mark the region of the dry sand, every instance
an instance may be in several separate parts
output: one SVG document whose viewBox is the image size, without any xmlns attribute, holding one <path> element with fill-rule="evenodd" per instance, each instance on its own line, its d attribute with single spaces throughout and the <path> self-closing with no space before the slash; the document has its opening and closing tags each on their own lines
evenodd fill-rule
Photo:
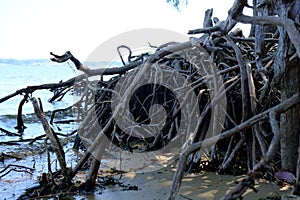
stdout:
<svg viewBox="0 0 300 200">
<path fill-rule="evenodd" d="M 168 198 L 169 193 L 172 183 L 173 176 L 176 168 L 170 158 L 172 154 L 156 156 L 151 155 L 150 158 L 156 158 L 154 159 L 144 159 L 139 156 L 127 157 L 125 153 L 122 156 L 122 167 L 119 165 L 121 160 L 111 156 L 105 157 L 106 162 L 102 162 L 101 168 L 103 171 L 111 169 L 112 167 L 129 169 L 133 169 L 132 172 L 128 172 L 122 175 L 120 181 L 121 182 L 126 185 L 137 186 L 139 190 L 122 191 L 122 188 L 114 186 L 109 187 L 98 194 L 97 192 L 87 198 L 91 200 L 102 200 L 164 200 Z M 213 172 L 204 172 L 197 174 L 187 174 L 183 180 L 178 194 L 176 199 L 181 200 L 205 200 L 220 199 L 236 185 L 237 181 L 241 180 L 244 176 L 219 175 Z M 275 183 L 271 183 L 265 180 L 257 181 L 255 187 L 259 191 L 256 193 L 249 188 L 243 196 L 244 200 L 254 200 L 271 196 L 281 196 L 284 194 L 289 194 L 292 188 L 288 186 L 283 187 L 279 186 Z M 120 174 L 115 177 L 119 178 Z"/>
<path fill-rule="evenodd" d="M 167 199 L 175 169 L 168 167 L 157 171 L 144 173 L 137 173 L 131 172 L 124 174 L 120 180 L 125 184 L 135 185 L 138 186 L 138 191 L 122 191 L 121 188 L 113 186 L 103 191 L 102 194 L 94 194 L 88 197 L 88 199 L 113 200 L 121 200 L 125 199 L 140 200 L 162 200 Z M 226 193 L 236 185 L 236 181 L 240 180 L 242 176 L 221 175 L 211 172 L 205 172 L 195 175 L 192 174 L 188 175 L 183 179 L 181 187 L 176 199 L 181 200 L 191 199 L 195 200 L 196 199 L 205 200 L 220 199 Z M 254 200 L 255 199 L 265 198 L 269 196 L 288 194 L 292 188 L 279 186 L 274 183 L 269 183 L 265 181 L 261 181 L 255 186 L 259 193 L 256 193 L 249 188 L 244 195 L 244 199 Z"/>
</svg>

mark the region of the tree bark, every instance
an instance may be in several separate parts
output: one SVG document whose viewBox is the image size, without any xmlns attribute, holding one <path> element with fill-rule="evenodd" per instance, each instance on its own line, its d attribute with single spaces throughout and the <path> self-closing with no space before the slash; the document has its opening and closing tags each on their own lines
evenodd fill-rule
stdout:
<svg viewBox="0 0 300 200">
<path fill-rule="evenodd" d="M 298 105 L 292 108 L 280 116 L 280 123 L 281 141 L 281 163 L 282 169 L 290 171 L 296 174 L 297 161 L 298 153 L 300 126 L 300 106 Z M 300 92 L 300 72 L 299 59 L 294 59 L 293 61 L 287 64 L 286 70 L 282 79 L 281 85 L 282 89 L 282 95 L 281 93 L 282 102 L 296 93 Z"/>
</svg>

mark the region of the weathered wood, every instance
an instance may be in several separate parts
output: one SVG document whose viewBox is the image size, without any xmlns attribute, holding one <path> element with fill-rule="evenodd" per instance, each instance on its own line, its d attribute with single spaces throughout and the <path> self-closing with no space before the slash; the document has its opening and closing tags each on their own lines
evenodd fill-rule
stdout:
<svg viewBox="0 0 300 200">
<path fill-rule="evenodd" d="M 20 89 L 15 92 L 0 99 L 0 103 L 1 103 L 15 96 L 25 94 L 32 94 L 34 91 L 39 90 L 45 90 L 49 89 L 62 87 L 67 86 L 71 86 L 74 84 L 75 80 L 79 80 L 78 81 L 83 79 L 84 75 L 79 75 L 79 76 L 72 78 L 64 82 L 56 83 L 45 84 L 33 86 L 28 86 L 25 88 Z"/>
<path fill-rule="evenodd" d="M 65 154 L 62 146 L 57 136 L 52 130 L 48 122 L 44 113 L 41 108 L 42 108 L 41 103 L 39 103 L 34 97 L 30 99 L 33 105 L 34 109 L 34 110 L 37 116 L 40 120 L 42 124 L 47 137 L 48 137 L 51 142 L 53 145 L 54 150 L 60 165 L 62 172 L 63 175 L 66 181 L 70 181 L 69 176 L 69 170 L 66 165 Z"/>
<path fill-rule="evenodd" d="M 249 84 L 249 79 L 246 67 L 247 67 L 245 63 L 244 62 L 240 48 L 229 38 L 227 36 L 227 41 L 229 44 L 234 50 L 237 61 L 240 68 L 241 83 L 242 109 L 242 113 L 241 122 L 245 121 L 251 117 L 251 106 L 250 95 L 249 88 L 250 82 Z M 249 130 L 245 130 L 241 132 L 247 139 L 246 141 L 247 145 L 247 149 L 248 157 L 247 155 L 248 161 L 248 169 L 251 170 L 253 166 L 252 167 L 252 163 L 255 158 L 252 157 L 252 143 L 253 141 L 252 134 Z"/>
<path fill-rule="evenodd" d="M 82 71 L 87 74 L 86 75 L 90 76 L 95 75 L 107 75 L 122 74 L 129 70 L 134 68 L 138 66 L 142 63 L 141 61 L 129 63 L 129 64 L 122 67 L 109 68 L 91 69 L 85 65 L 81 63 L 78 59 L 73 56 L 70 51 L 68 51 L 63 55 L 57 55 L 51 52 L 49 53 L 53 56 L 55 57 L 51 58 L 52 61 L 60 63 L 65 62 L 70 59 L 74 64 L 78 70 Z"/>
<path fill-rule="evenodd" d="M 272 16 L 252 16 L 252 17 L 241 14 L 242 15 L 237 16 L 236 20 L 237 20 L 243 23 L 254 24 L 262 24 L 260 25 L 271 24 L 281 26 L 285 28 L 290 39 L 296 50 L 297 54 L 297 55 L 300 59 L 300 35 L 295 25 L 294 21 L 290 19 L 286 19 L 278 17 Z"/>
<path fill-rule="evenodd" d="M 26 127 L 24 124 L 22 114 L 23 104 L 24 106 L 25 102 L 27 102 L 29 97 L 27 93 L 26 93 L 23 98 L 19 104 L 18 108 L 17 121 L 17 126 L 14 128 L 18 130 L 18 133 L 23 133 L 23 132 Z"/>
<path fill-rule="evenodd" d="M 212 75 L 198 72 L 199 66 L 193 68 L 195 59 L 204 59 L 200 54 L 192 51 L 202 46 L 209 52 L 211 60 L 215 61 L 219 71 L 215 74 L 222 75 L 227 89 L 218 96 L 213 96 L 201 106 L 201 113 L 196 120 L 198 127 L 196 135 L 182 152 L 173 180 L 173 184 L 168 199 L 175 199 L 183 178 L 189 156 L 199 150 L 203 145 L 214 144 L 215 149 L 220 145 L 228 145 L 224 139 L 231 141 L 222 164 L 222 168 L 228 168 L 230 163 L 244 143 L 248 143 L 248 174 L 224 199 L 240 198 L 248 188 L 254 189 L 255 179 L 261 177 L 268 165 L 279 161 L 273 159 L 276 151 L 281 143 L 281 159 L 282 167 L 296 172 L 299 181 L 299 162 L 300 156 L 290 156 L 297 154 L 300 129 L 299 124 L 300 91 L 298 59 L 300 55 L 299 14 L 300 1 L 269 1 L 257 0 L 253 1 L 253 16 L 242 15 L 244 7 L 249 7 L 246 0 L 235 0 L 226 20 L 221 22 L 216 18 L 212 19 L 212 9 L 206 11 L 203 28 L 189 31 L 189 34 L 206 33 L 202 38 L 193 38 L 189 41 L 184 43 L 172 42 L 159 46 L 154 54 L 144 53 L 134 59 L 128 46 L 123 45 L 118 48 L 125 48 L 129 51 L 128 64 L 123 61 L 123 67 L 103 69 L 91 69 L 83 64 L 68 51 L 62 56 L 50 53 L 53 57 L 52 61 L 61 63 L 70 60 L 76 68 L 84 73 L 65 82 L 35 86 L 30 86 L 0 99 L 0 103 L 18 95 L 31 95 L 35 90 L 44 89 L 50 89 L 55 92 L 51 100 L 57 100 L 73 88 L 75 81 L 83 88 L 82 96 L 75 107 L 79 109 L 77 120 L 82 123 L 78 130 L 82 140 L 86 142 L 87 151 L 71 172 L 67 169 L 63 150 L 56 135 L 52 132 L 43 115 L 39 117 L 43 124 L 47 136 L 54 146 L 63 173 L 67 181 L 71 180 L 92 155 L 94 158 L 85 185 L 86 190 L 90 190 L 94 187 L 105 146 L 102 142 L 105 136 L 124 144 L 130 136 L 116 138 L 117 126 L 111 110 L 111 94 L 115 92 L 114 86 L 130 69 L 139 68 L 139 72 L 132 80 L 131 85 L 127 87 L 120 101 L 129 102 L 131 91 L 141 80 L 147 68 L 154 64 L 176 63 L 172 70 L 182 73 L 190 83 L 200 102 L 203 96 L 209 99 L 206 79 L 215 83 L 219 81 Z M 201 141 L 204 137 L 206 132 L 204 123 L 209 124 L 206 120 L 212 107 L 217 104 L 222 95 L 228 96 L 231 101 L 227 108 L 219 108 L 227 111 L 227 121 L 221 134 Z M 241 30 L 231 31 L 237 22 L 248 23 L 252 24 L 252 38 L 245 38 Z M 159 134 L 147 146 L 151 148 L 163 141 L 164 136 Z M 102 75 L 98 83 L 92 82 L 87 78 L 96 75 Z M 141 103 L 134 103 L 141 109 L 135 109 L 148 111 L 146 106 Z M 104 75 L 117 75 L 109 81 L 103 81 Z M 178 57 L 181 53 L 186 56 L 180 62 Z M 212 151 L 210 156 L 216 158 L 216 151 Z M 123 145 L 131 151 L 129 143 Z M 214 112 L 212 119 L 218 119 Z M 41 102 L 38 106 L 42 114 Z M 94 92 L 97 96 L 95 103 Z M 115 109 L 122 109 L 121 105 Z M 178 114 L 179 109 L 173 112 Z M 205 72 L 211 70 L 204 68 Z"/>
<path fill-rule="evenodd" d="M 98 173 L 100 165 L 100 161 L 97 159 L 93 159 L 92 164 L 91 163 L 87 179 L 86 180 L 85 185 L 84 187 L 86 191 L 91 191 L 95 186 L 96 180 Z"/>
<path fill-rule="evenodd" d="M 281 165 L 282 169 L 288 170 L 296 174 L 297 168 L 297 159 L 299 143 L 298 144 L 299 139 L 300 127 L 300 106 L 297 105 L 290 110 L 280 115 L 280 132 L 282 133 L 281 140 Z M 299 59 L 296 59 L 288 64 L 280 85 L 282 89 L 281 96 L 283 102 L 294 94 L 300 92 L 300 70 Z"/>
<path fill-rule="evenodd" d="M 218 23 L 214 26 L 210 27 L 204 27 L 200 29 L 190 30 L 189 29 L 188 34 L 189 34 L 210 33 L 218 31 L 220 31 L 224 34 L 226 34 L 230 31 L 231 31 L 234 26 L 235 26 L 237 22 L 236 19 L 242 12 L 244 8 L 247 4 L 247 0 L 235 0 L 232 6 L 228 12 L 228 16 L 225 21 L 222 21 Z"/>
<path fill-rule="evenodd" d="M 207 145 L 209 144 L 216 143 L 216 141 L 224 139 L 232 136 L 237 133 L 246 129 L 252 126 L 260 121 L 268 118 L 269 113 L 274 113 L 279 114 L 283 112 L 300 103 L 300 93 L 297 93 L 285 101 L 276 106 L 254 116 L 242 123 L 231 129 L 224 132 L 219 135 L 210 138 L 203 141 L 198 142 L 191 145 L 185 150 L 181 154 L 176 172 L 173 179 L 173 183 L 170 191 L 169 198 L 171 200 L 175 199 L 177 193 L 181 184 L 182 179 L 184 174 L 185 165 L 189 154 L 194 151 L 198 149 L 203 145 Z M 269 145 L 272 149 L 269 148 L 267 155 L 269 158 L 268 162 L 270 162 L 274 153 L 274 148 L 279 147 L 275 145 L 279 143 L 279 136 L 275 136 L 272 141 L 273 145 Z M 266 163 L 266 159 L 262 159 L 253 169 L 253 171 L 259 171 Z M 247 186 L 241 183 L 242 184 L 238 186 L 239 188 L 233 191 L 233 195 L 237 191 L 241 190 L 240 187 L 243 188 Z M 247 182 L 254 177 L 252 176 L 247 178 Z"/>
</svg>

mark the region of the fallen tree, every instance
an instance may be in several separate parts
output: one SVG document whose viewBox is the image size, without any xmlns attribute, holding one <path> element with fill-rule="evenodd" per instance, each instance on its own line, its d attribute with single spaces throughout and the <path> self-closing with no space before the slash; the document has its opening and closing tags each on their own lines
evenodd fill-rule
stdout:
<svg viewBox="0 0 300 200">
<path fill-rule="evenodd" d="M 157 48 L 154 54 L 147 52 L 133 58 L 130 52 L 127 63 L 122 59 L 123 67 L 92 69 L 83 64 L 68 51 L 62 56 L 50 52 L 52 61 L 61 63 L 70 60 L 83 74 L 65 82 L 27 87 L 0 99 L 0 103 L 8 100 L 17 95 L 24 95 L 24 99 L 20 102 L 17 125 L 19 133 L 25 129 L 22 120 L 22 106 L 37 89 L 50 89 L 55 93 L 51 101 L 57 100 L 71 90 L 77 90 L 81 92 L 79 100 L 71 107 L 75 109 L 80 126 L 77 131 L 79 135 L 74 147 L 78 149 L 82 141 L 86 147 L 86 153 L 72 170 L 66 167 L 64 155 L 58 137 L 48 125 L 40 105 L 33 97 L 32 102 L 45 130 L 47 138 L 56 147 L 55 151 L 60 164 L 62 178 L 60 182 L 64 191 L 69 191 L 70 187 L 74 187 L 72 180 L 86 162 L 92 160 L 85 183 L 79 187 L 89 191 L 94 188 L 103 153 L 108 144 L 104 142 L 107 137 L 110 142 L 126 151 L 135 152 L 139 146 L 143 146 L 143 151 L 152 151 L 162 149 L 171 142 L 184 140 L 172 186 L 168 199 L 175 199 L 185 172 L 199 171 L 203 149 L 208 149 L 215 171 L 227 173 L 237 164 L 245 169 L 246 177 L 223 199 L 235 199 L 241 197 L 248 187 L 254 189 L 255 180 L 262 177 L 271 164 L 275 169 L 290 171 L 297 176 L 296 182 L 299 182 L 299 164 L 297 155 L 299 136 L 300 72 L 299 63 L 300 50 L 299 17 L 299 1 L 290 1 L 272 4 L 267 1 L 254 1 L 252 8 L 246 0 L 234 2 L 226 20 L 222 21 L 212 17 L 212 10 L 207 10 L 203 28 L 189 31 L 189 34 L 204 34 L 200 37 L 193 37 L 185 43 L 170 43 Z M 114 104 L 115 93 L 120 96 L 119 101 L 129 101 L 129 107 L 125 108 L 123 103 L 115 105 L 119 115 L 126 119 L 129 112 L 137 125 L 150 125 L 156 112 L 150 112 L 151 106 L 158 104 L 163 106 L 167 120 L 163 123 L 159 121 L 154 122 L 163 127 L 159 132 L 148 137 L 137 137 L 140 133 L 132 128 L 133 134 L 129 134 L 120 127 L 113 112 Z M 174 91 L 180 90 L 180 86 L 169 90 L 165 87 L 161 87 L 164 83 L 148 85 L 142 88 L 144 92 L 131 93 L 137 89 L 135 87 L 147 74 L 157 78 L 160 72 L 178 74 L 171 78 L 183 77 L 184 85 L 190 88 L 180 102 Z M 182 102 L 192 108 L 193 104 L 189 100 L 189 94 L 195 95 L 199 110 L 193 122 L 196 126 L 189 129 L 189 133 L 180 134 L 180 122 L 185 116 L 181 114 Z M 253 31 L 249 38 L 245 37 L 240 29 L 232 30 L 238 22 L 253 24 Z M 117 90 L 118 84 L 126 76 L 132 78 L 122 94 Z M 243 11 L 244 7 L 251 7 L 255 16 L 244 16 Z M 40 183 L 44 186 L 54 182 L 47 177 Z M 88 78 L 100 75 L 101 79 L 94 82 Z M 216 69 L 210 64 L 206 60 L 215 63 Z M 113 76 L 104 81 L 106 75 Z M 295 186 L 294 194 L 299 194 Z M 219 119 L 224 115 L 224 121 Z M 227 104 L 223 103 L 225 97 Z"/>
</svg>

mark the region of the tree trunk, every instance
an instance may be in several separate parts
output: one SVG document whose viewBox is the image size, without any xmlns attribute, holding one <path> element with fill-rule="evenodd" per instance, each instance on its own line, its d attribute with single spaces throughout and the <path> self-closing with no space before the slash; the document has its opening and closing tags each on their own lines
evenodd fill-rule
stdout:
<svg viewBox="0 0 300 200">
<path fill-rule="evenodd" d="M 300 106 L 298 105 L 292 108 L 280 116 L 280 121 L 281 141 L 281 163 L 282 169 L 291 171 L 296 174 L 299 140 L 300 126 Z M 288 63 L 284 74 L 281 83 L 282 92 L 281 95 L 282 101 L 284 101 L 291 96 L 296 93 L 300 91 L 300 72 L 299 59 L 294 59 L 293 61 Z"/>
</svg>

